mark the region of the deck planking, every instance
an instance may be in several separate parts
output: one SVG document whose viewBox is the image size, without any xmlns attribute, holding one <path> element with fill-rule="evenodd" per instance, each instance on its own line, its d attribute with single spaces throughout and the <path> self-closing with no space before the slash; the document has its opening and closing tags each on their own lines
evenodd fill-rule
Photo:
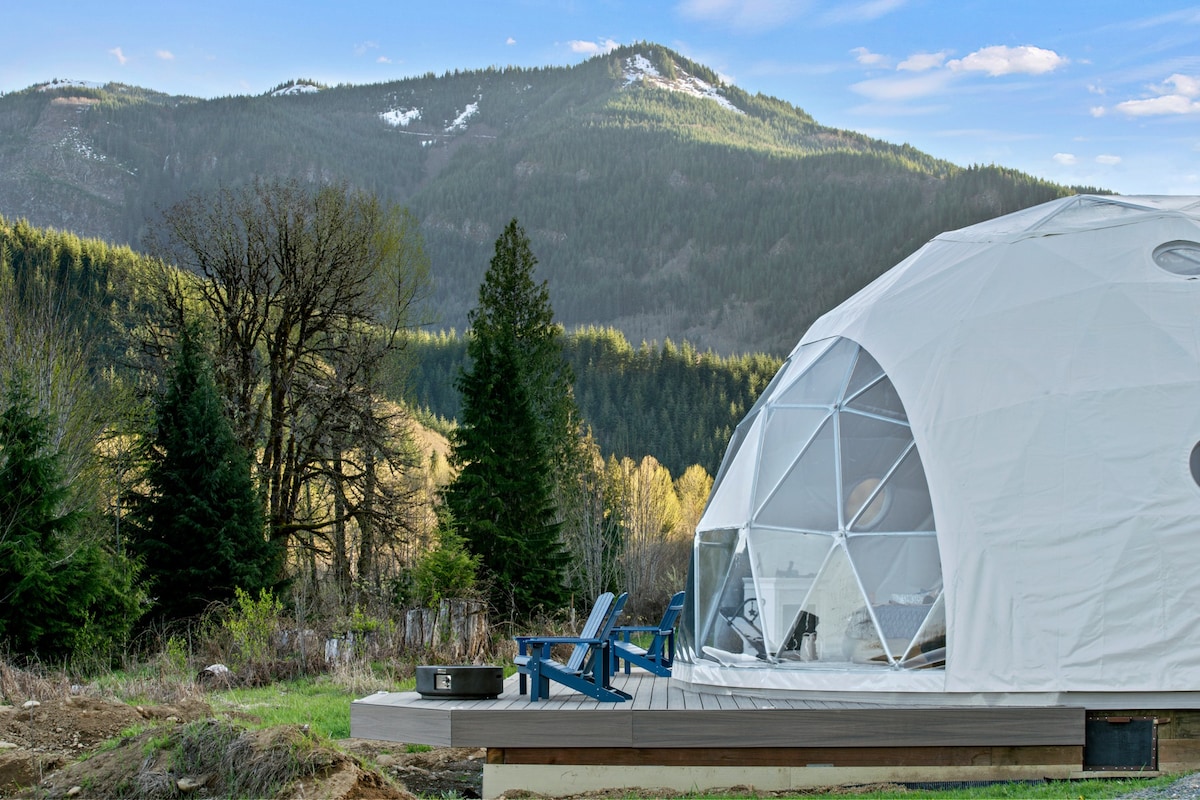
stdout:
<svg viewBox="0 0 1200 800">
<path fill-rule="evenodd" d="M 615 674 L 612 685 L 633 695 L 626 703 L 601 703 L 552 682 L 550 697 L 534 703 L 518 693 L 516 675 L 505 682 L 503 693 L 495 700 L 425 699 L 415 692 L 381 693 L 355 701 L 351 707 L 351 735 L 355 737 L 431 745 L 500 748 L 670 748 L 991 747 L 1082 746 L 1084 737 L 1084 709 L 1061 707 L 902 707 L 700 692 L 636 669 L 631 675 Z"/>
</svg>

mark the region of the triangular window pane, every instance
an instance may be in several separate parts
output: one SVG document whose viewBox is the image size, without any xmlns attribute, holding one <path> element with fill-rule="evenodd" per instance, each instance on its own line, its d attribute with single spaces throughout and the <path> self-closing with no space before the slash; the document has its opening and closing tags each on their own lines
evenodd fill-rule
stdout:
<svg viewBox="0 0 1200 800">
<path fill-rule="evenodd" d="M 853 398 L 846 404 L 847 408 L 907 423 L 907 416 L 898 394 L 889 378 L 884 377 L 868 387 L 856 396 L 848 393 Z"/>
<path fill-rule="evenodd" d="M 874 382 L 883 375 L 883 370 L 871 355 L 864 350 L 860 348 L 855 366 L 844 394 L 846 398 L 852 397 L 866 386 Z"/>
<path fill-rule="evenodd" d="M 913 441 L 909 427 L 857 414 L 841 413 L 839 417 L 842 482 L 842 521 L 851 529 L 877 530 L 887 514 L 891 491 L 884 483 Z"/>
<path fill-rule="evenodd" d="M 944 667 L 946 659 L 946 624 L 944 594 L 939 594 L 932 606 L 920 630 L 900 662 L 902 667 L 908 669 L 920 669 Z"/>
<path fill-rule="evenodd" d="M 860 522 L 849 529 L 851 533 L 931 532 L 935 530 L 932 506 L 927 481 L 917 447 L 911 446 L 899 465 L 884 482 L 872 502 L 878 508 L 868 508 L 868 512 L 875 512 L 874 517 L 865 512 L 859 518 Z"/>
<path fill-rule="evenodd" d="M 755 505 L 760 508 L 754 520 L 758 525 L 796 530 L 837 531 L 838 519 L 833 420 L 825 422 L 798 460 L 775 487 L 756 486 Z"/>
<path fill-rule="evenodd" d="M 873 656 L 883 653 L 882 647 L 872 625 L 864 626 L 857 623 L 857 614 L 867 606 L 845 549 L 839 544 L 833 550 L 817 577 L 802 610 L 807 614 L 805 619 L 815 631 L 815 660 L 829 665 L 844 664 L 851 662 L 873 663 Z"/>
<path fill-rule="evenodd" d="M 757 600 L 757 610 L 761 620 L 761 628 L 768 655 L 774 655 L 780 648 L 800 612 L 804 600 L 812 586 L 834 543 L 833 535 L 826 534 L 805 534 L 751 529 L 746 537 L 754 570 L 754 585 L 748 589 Z"/>
<path fill-rule="evenodd" d="M 701 643 L 705 640 L 714 623 L 718 602 L 727 578 L 734 555 L 738 537 L 737 530 L 702 531 L 697 537 L 695 561 L 696 565 L 696 575 L 695 579 Z"/>
<path fill-rule="evenodd" d="M 755 498 L 764 498 L 771 493 L 791 466 L 800 456 L 805 446 L 814 435 L 821 423 L 829 417 L 828 410 L 816 408 L 771 408 L 766 411 L 767 417 L 761 444 L 756 482 Z"/>
<path fill-rule="evenodd" d="M 942 579 L 940 559 L 936 535 L 908 536 L 875 536 L 851 536 L 846 542 L 852 563 L 871 602 L 871 613 L 878 624 L 881 637 L 893 658 L 898 659 L 905 654 L 941 591 Z"/>
<path fill-rule="evenodd" d="M 837 402 L 842 395 L 858 345 L 847 339 L 840 339 L 792 384 L 781 392 L 775 403 L 789 405 L 816 405 L 831 406 Z"/>
<path fill-rule="evenodd" d="M 701 640 L 701 652 L 721 662 L 746 660 L 755 661 L 763 652 L 761 623 L 758 619 L 758 612 L 754 597 L 754 579 L 750 571 L 750 556 L 743 541 L 742 546 L 734 548 L 733 557 L 725 573 L 724 580 L 711 596 L 717 600 L 709 613 L 708 625 Z"/>
</svg>

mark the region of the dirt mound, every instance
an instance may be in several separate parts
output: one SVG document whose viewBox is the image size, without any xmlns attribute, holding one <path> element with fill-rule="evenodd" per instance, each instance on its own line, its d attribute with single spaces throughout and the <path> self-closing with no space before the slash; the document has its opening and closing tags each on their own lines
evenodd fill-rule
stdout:
<svg viewBox="0 0 1200 800">
<path fill-rule="evenodd" d="M 306 726 L 286 726 L 250 731 L 212 718 L 212 708 L 200 699 L 189 699 L 171 704 L 137 706 L 90 696 L 75 696 L 0 708 L 0 797 L 75 798 L 177 798 L 183 795 L 297 798 L 333 800 L 407 800 L 414 797 L 356 759 L 311 735 Z"/>
<path fill-rule="evenodd" d="M 139 800 L 164 800 L 192 793 L 202 796 L 229 797 L 263 797 L 334 800 L 411 800 L 412 795 L 388 783 L 382 775 L 364 768 L 358 760 L 320 741 L 303 726 L 283 726 L 251 731 L 211 718 L 187 726 L 168 721 L 122 739 L 44 777 L 36 786 L 21 790 L 16 796 L 53 800 L 60 798 L 135 798 Z"/>
<path fill-rule="evenodd" d="M 432 797 L 480 798 L 482 793 L 482 774 L 487 752 L 483 749 L 443 747 L 407 752 L 406 745 L 375 740 L 349 739 L 339 743 L 350 753 L 370 762 L 390 778 L 416 795 Z"/>
</svg>

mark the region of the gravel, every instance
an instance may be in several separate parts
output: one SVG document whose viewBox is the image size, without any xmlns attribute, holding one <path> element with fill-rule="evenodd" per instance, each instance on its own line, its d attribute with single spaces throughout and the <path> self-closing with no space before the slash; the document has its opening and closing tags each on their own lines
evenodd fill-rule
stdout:
<svg viewBox="0 0 1200 800">
<path fill-rule="evenodd" d="M 1194 773 L 1184 776 L 1170 784 L 1162 787 L 1141 789 L 1130 793 L 1121 795 L 1115 800 L 1180 800 L 1200 798 L 1200 773 Z"/>
</svg>

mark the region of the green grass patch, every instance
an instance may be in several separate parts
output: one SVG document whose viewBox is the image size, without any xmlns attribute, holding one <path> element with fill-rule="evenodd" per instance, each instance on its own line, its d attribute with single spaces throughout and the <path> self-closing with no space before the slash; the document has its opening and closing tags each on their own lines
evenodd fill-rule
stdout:
<svg viewBox="0 0 1200 800">
<path fill-rule="evenodd" d="M 207 696 L 216 714 L 228 716 L 251 728 L 260 728 L 278 725 L 309 725 L 314 734 L 324 738 L 341 739 L 350 737 L 350 703 L 361 696 L 325 676 L 250 688 L 233 688 L 214 692 Z M 396 690 L 412 689 L 416 682 L 408 681 L 410 685 L 400 687 Z"/>
<path fill-rule="evenodd" d="M 950 789 L 919 789 L 902 787 L 855 792 L 848 786 L 827 792 L 813 791 L 803 792 L 804 796 L 836 796 L 841 800 L 1104 800 L 1142 789 L 1167 786 L 1175 781 L 1178 776 L 1155 778 L 1103 779 L 1050 781 L 1038 783 L 1012 782 L 973 786 L 960 786 Z M 747 795 L 694 795 L 691 800 L 746 800 Z"/>
</svg>

